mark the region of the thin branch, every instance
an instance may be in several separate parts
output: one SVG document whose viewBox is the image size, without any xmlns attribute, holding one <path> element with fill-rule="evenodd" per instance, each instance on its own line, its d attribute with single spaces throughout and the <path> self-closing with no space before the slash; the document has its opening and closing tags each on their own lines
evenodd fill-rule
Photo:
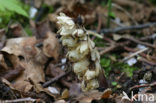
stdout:
<svg viewBox="0 0 156 103">
<path fill-rule="evenodd" d="M 143 48 L 145 49 L 142 49 L 128 56 L 123 59 L 123 61 L 125 61 L 141 53 L 148 50 L 148 48 Z"/>
<path fill-rule="evenodd" d="M 72 71 L 70 70 L 66 72 L 55 77 L 48 81 L 43 84 L 43 86 L 44 88 L 59 80 L 67 75 Z"/>
<path fill-rule="evenodd" d="M 115 33 L 121 32 L 129 30 L 135 30 L 147 28 L 154 26 L 156 26 L 156 22 L 151 23 L 146 24 L 131 26 L 123 27 L 119 27 L 112 29 L 101 29 L 100 33 L 106 34 Z"/>
<path fill-rule="evenodd" d="M 156 57 L 148 55 L 144 53 L 140 53 L 139 55 L 145 58 L 149 58 L 153 60 L 156 60 Z M 128 51 L 131 52 L 136 52 L 138 51 L 134 49 L 126 46 L 123 47 L 123 48 Z"/>
<path fill-rule="evenodd" d="M 115 49 L 116 48 L 118 47 L 113 44 L 112 45 L 108 47 L 101 51 L 100 52 L 99 54 L 102 55 L 107 53 Z"/>
<path fill-rule="evenodd" d="M 129 36 L 130 37 L 125 37 L 127 36 L 123 37 L 121 38 L 123 38 L 134 42 L 140 44 L 147 46 L 151 48 L 152 48 L 156 49 L 156 45 L 154 45 L 144 42 L 141 41 Z"/>
<path fill-rule="evenodd" d="M 3 102 L 7 103 L 11 103 L 24 102 L 35 102 L 36 100 L 37 99 L 33 99 L 29 97 L 28 98 L 24 98 L 12 100 L 6 100 Z"/>
<path fill-rule="evenodd" d="M 146 63 L 151 65 L 156 66 L 156 63 L 148 60 L 142 57 L 143 58 L 137 59 L 142 62 L 146 62 Z"/>
</svg>

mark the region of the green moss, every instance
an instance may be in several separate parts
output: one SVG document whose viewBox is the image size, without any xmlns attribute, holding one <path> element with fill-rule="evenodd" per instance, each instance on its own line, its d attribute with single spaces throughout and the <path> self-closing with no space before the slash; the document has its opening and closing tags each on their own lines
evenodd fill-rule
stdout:
<svg viewBox="0 0 156 103">
<path fill-rule="evenodd" d="M 127 65 L 129 64 L 123 63 L 118 63 L 120 62 L 114 64 L 115 69 L 116 68 L 121 70 L 121 71 L 126 73 L 128 75 L 126 76 L 132 77 L 133 76 L 133 72 L 139 69 L 139 68 L 132 66 Z"/>
<path fill-rule="evenodd" d="M 111 61 L 111 59 L 105 56 L 101 57 L 100 63 L 102 67 L 105 71 L 106 78 L 107 77 L 108 77 L 110 73 L 110 70 L 111 72 L 113 68 L 114 70 L 117 69 L 122 72 L 125 72 L 126 73 L 128 77 L 132 77 L 133 76 L 133 72 L 139 69 L 139 68 L 133 66 L 129 66 L 129 65 L 125 63 L 121 63 L 117 61 L 118 62 L 115 62 Z"/>
</svg>

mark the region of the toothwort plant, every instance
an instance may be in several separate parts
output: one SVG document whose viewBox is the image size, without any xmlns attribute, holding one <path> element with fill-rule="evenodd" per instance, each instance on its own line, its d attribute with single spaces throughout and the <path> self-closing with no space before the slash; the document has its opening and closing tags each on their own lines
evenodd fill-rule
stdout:
<svg viewBox="0 0 156 103">
<path fill-rule="evenodd" d="M 100 56 L 98 52 L 95 47 L 95 43 L 89 38 L 89 32 L 83 27 L 76 25 L 72 18 L 71 18 L 67 16 L 63 13 L 59 13 L 61 14 L 57 17 L 57 23 L 59 26 L 59 30 L 58 32 L 61 36 L 62 45 L 66 47 L 68 51 L 66 56 L 72 64 L 73 70 L 78 77 L 78 79 L 82 81 L 81 86 L 82 90 L 85 91 L 86 91 L 97 88 L 99 87 L 99 83 L 97 79 L 98 76 L 101 70 L 100 60 Z"/>
</svg>

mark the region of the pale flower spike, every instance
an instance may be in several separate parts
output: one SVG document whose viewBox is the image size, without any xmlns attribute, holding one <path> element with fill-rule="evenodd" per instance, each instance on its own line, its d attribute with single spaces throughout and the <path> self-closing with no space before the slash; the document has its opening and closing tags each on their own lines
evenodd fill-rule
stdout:
<svg viewBox="0 0 156 103">
<path fill-rule="evenodd" d="M 94 42 L 89 38 L 88 33 L 92 33 L 86 31 L 81 27 L 77 27 L 77 26 L 71 18 L 67 16 L 63 13 L 60 13 L 60 16 L 57 17 L 57 22 L 60 27 L 59 31 L 58 32 L 62 37 L 61 36 L 62 45 L 67 47 L 68 50 L 67 55 L 66 55 L 70 62 L 73 63 L 73 70 L 80 80 L 82 81 L 81 86 L 83 91 L 87 91 L 93 89 L 95 89 L 99 87 L 99 83 L 97 79 L 98 76 L 100 71 L 101 71 L 100 60 L 100 56 L 97 50 L 96 50 Z M 97 37 L 97 34 L 96 35 Z"/>
</svg>

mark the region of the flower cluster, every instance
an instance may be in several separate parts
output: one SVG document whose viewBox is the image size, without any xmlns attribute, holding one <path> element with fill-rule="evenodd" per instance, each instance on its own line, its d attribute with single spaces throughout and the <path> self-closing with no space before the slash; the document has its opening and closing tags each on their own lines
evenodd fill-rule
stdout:
<svg viewBox="0 0 156 103">
<path fill-rule="evenodd" d="M 81 86 L 83 91 L 88 91 L 86 90 L 94 89 L 99 87 L 99 84 L 97 78 L 101 69 L 100 62 L 99 64 L 100 56 L 95 47 L 95 45 L 93 41 L 89 38 L 87 31 L 82 28 L 83 27 L 78 27 L 71 18 L 62 13 L 59 14 L 61 15 L 57 17 L 57 23 L 59 24 L 60 28 L 58 32 L 62 37 L 61 36 L 62 45 L 67 47 L 68 50 L 67 57 L 72 64 L 73 62 L 73 70 L 76 74 L 78 76 L 79 80 L 82 80 Z"/>
</svg>

